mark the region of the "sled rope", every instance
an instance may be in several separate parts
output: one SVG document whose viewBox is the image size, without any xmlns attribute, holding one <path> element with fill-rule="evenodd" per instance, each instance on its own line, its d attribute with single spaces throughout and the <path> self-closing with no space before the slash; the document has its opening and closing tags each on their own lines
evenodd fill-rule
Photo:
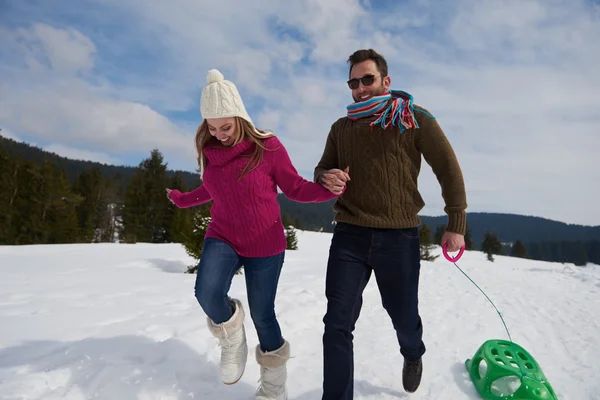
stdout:
<svg viewBox="0 0 600 400">
<path fill-rule="evenodd" d="M 505 322 L 503 318 L 501 313 L 493 302 L 485 292 L 455 263 L 457 262 L 452 262 L 455 266 L 469 281 L 475 285 L 493 306 L 498 314 L 503 324 L 508 336 L 510 342 L 512 343 L 512 338 Z"/>
<path fill-rule="evenodd" d="M 511 336 L 508 328 L 501 313 L 493 302 L 485 292 L 485 291 L 478 286 L 457 264 L 455 260 L 450 258 L 446 257 L 449 261 L 453 263 L 456 268 L 483 294 L 492 305 L 496 311 L 500 318 L 505 329 L 512 347 L 515 354 L 517 353 L 514 347 L 514 343 Z M 531 376 L 523 370 L 519 357 L 515 357 L 518 367 L 522 377 L 534 380 L 542 384 L 547 383 L 544 381 L 542 381 L 533 376 Z"/>
</svg>

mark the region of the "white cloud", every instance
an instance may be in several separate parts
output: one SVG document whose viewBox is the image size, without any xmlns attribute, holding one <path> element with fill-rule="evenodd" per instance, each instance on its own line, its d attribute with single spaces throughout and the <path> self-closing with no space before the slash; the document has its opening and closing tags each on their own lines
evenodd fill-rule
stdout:
<svg viewBox="0 0 600 400">
<path fill-rule="evenodd" d="M 29 82 L 25 85 L 5 84 L 12 96 L 0 106 L 0 121 L 16 131 L 93 147 L 94 151 L 110 154 L 158 147 L 188 170 L 195 167 L 192 143 L 193 131 L 163 116 L 172 111 L 196 111 L 207 69 L 218 68 L 238 86 L 257 125 L 276 130 L 286 145 L 299 171 L 310 178 L 320 155 L 331 123 L 344 114 L 351 97 L 346 85 L 348 55 L 361 46 L 375 48 L 387 57 L 394 87 L 412 92 L 416 102 L 433 112 L 453 143 L 465 174 L 471 211 L 504 211 L 546 216 L 572 222 L 600 224 L 600 213 L 594 205 L 600 188 L 592 183 L 600 181 L 598 119 L 600 78 L 595 71 L 600 63 L 600 29 L 598 7 L 586 1 L 546 0 L 487 2 L 464 0 L 444 5 L 426 0 L 410 0 L 372 9 L 357 0 L 282 2 L 271 0 L 251 3 L 235 0 L 217 2 L 176 0 L 166 3 L 135 0 L 87 2 L 95 5 L 97 23 L 109 22 L 115 12 L 129 22 L 120 35 L 126 44 L 94 40 L 93 30 L 58 29 L 43 25 L 18 32 L 27 43 L 12 43 L 9 48 L 29 65 L 29 69 L 12 70 L 13 81 Z M 427 212 L 440 215 L 442 208 L 439 185 L 424 163 L 420 188 L 428 204 Z M 145 65 L 119 63 L 127 51 L 153 56 Z M 85 81 L 75 74 L 86 71 Z"/>
<path fill-rule="evenodd" d="M 28 28 L 19 28 L 12 30 L 0 27 L 3 38 L 3 45 L 6 46 L 5 51 L 11 51 L 14 57 L 23 59 L 28 67 L 33 71 L 52 70 L 55 75 L 64 74 L 68 75 L 80 72 L 85 72 L 93 69 L 96 49 L 92 41 L 78 31 L 71 28 L 57 29 L 43 23 L 36 23 Z"/>
<path fill-rule="evenodd" d="M 95 46 L 88 37 L 73 29 L 59 30 L 51 27 L 45 24 L 36 24 L 32 31 L 22 30 L 24 38 L 33 40 L 34 43 L 38 39 L 53 70 L 64 71 L 69 71 L 90 70 L 94 64 L 93 57 L 96 51 Z"/>
<path fill-rule="evenodd" d="M 114 160 L 118 158 L 107 156 L 108 151 L 116 156 L 131 152 L 147 154 L 154 148 L 158 148 L 165 154 L 176 160 L 181 159 L 186 161 L 175 165 L 182 168 L 195 159 L 193 147 L 193 131 L 186 131 L 146 104 L 119 98 L 102 86 L 97 86 L 77 76 L 76 72 L 90 70 L 94 67 L 92 57 L 95 47 L 89 38 L 72 29 L 63 30 L 37 24 L 31 30 L 19 29 L 14 32 L 13 43 L 24 43 L 20 48 L 27 61 L 36 60 L 36 67 L 24 70 L 14 68 L 11 72 L 15 82 L 8 82 L 2 89 L 6 95 L 0 108 L 0 120 L 9 126 L 10 130 L 55 143 L 57 147 L 70 154 L 88 155 L 93 160 Z M 73 150 L 71 145 L 95 149 L 87 153 Z M 30 82 L 29 86 L 21 82 Z"/>
<path fill-rule="evenodd" d="M 54 84 L 50 82 L 44 86 L 37 86 L 35 94 L 28 91 L 12 91 L 10 102 L 0 110 L 0 120 L 11 121 L 11 130 L 27 133 L 42 139 L 71 143 L 117 154 L 128 152 L 148 152 L 153 148 L 157 147 L 174 156 L 178 154 L 186 154 L 193 140 L 193 131 L 186 135 L 171 121 L 145 104 L 123 101 L 99 96 L 84 82 L 72 78 L 61 84 Z"/>
<path fill-rule="evenodd" d="M 43 147 L 43 149 L 47 151 L 52 152 L 60 156 L 76 160 L 92 161 L 110 165 L 122 165 L 121 161 L 105 153 L 96 152 L 69 147 L 61 144 L 51 144 Z"/>
</svg>

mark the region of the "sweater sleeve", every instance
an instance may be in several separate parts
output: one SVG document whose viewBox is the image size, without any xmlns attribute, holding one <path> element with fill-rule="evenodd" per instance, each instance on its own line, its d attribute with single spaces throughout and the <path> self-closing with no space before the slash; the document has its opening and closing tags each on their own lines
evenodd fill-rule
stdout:
<svg viewBox="0 0 600 400">
<path fill-rule="evenodd" d="M 335 123 L 331 128 L 326 141 L 325 147 L 320 160 L 314 170 L 314 182 L 321 184 L 321 176 L 327 171 L 335 168 L 339 168 L 337 149 L 335 138 Z"/>
<path fill-rule="evenodd" d="M 448 224 L 446 230 L 464 235 L 466 231 L 466 212 L 467 204 L 464 180 L 461 169 L 454 151 L 446 136 L 436 120 L 425 110 L 416 109 L 415 114 L 419 117 L 418 121 L 420 126 L 416 131 L 416 141 L 417 149 L 422 153 L 425 160 L 431 167 L 441 187 L 442 195 L 445 202 L 444 210 L 448 216 Z"/>
<path fill-rule="evenodd" d="M 171 191 L 170 197 L 177 207 L 182 208 L 187 208 L 199 205 L 210 201 L 212 197 L 204 185 L 202 185 L 192 191 L 183 193 L 176 189 Z"/>
<path fill-rule="evenodd" d="M 282 143 L 277 140 L 277 147 L 274 151 L 274 157 L 275 161 L 273 167 L 273 174 L 276 185 L 281 189 L 285 196 L 294 201 L 307 203 L 314 202 L 324 202 L 339 197 L 320 184 L 306 180 L 300 176 L 292 163 L 288 153 Z"/>
</svg>

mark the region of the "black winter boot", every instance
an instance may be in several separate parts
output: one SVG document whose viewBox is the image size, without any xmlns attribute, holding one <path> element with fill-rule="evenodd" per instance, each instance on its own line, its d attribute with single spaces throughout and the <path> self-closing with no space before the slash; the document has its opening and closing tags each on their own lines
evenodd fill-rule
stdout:
<svg viewBox="0 0 600 400">
<path fill-rule="evenodd" d="M 416 391 L 420 384 L 422 373 L 423 368 L 422 363 L 422 358 L 417 359 L 419 360 L 414 361 L 410 361 L 404 360 L 403 373 L 403 385 L 406 392 L 412 393 Z"/>
</svg>

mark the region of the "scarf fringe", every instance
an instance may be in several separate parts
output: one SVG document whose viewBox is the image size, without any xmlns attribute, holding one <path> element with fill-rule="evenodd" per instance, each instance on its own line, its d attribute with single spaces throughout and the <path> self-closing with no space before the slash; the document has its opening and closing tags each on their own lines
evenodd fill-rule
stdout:
<svg viewBox="0 0 600 400">
<path fill-rule="evenodd" d="M 391 90 L 381 95 L 375 96 L 364 102 L 355 103 L 347 106 L 348 118 L 354 120 L 374 115 L 379 117 L 369 125 L 372 127 L 379 123 L 383 129 L 387 129 L 390 125 L 394 126 L 398 125 L 402 133 L 405 129 L 419 128 L 414 112 L 413 96 L 403 91 L 397 90 Z M 385 105 L 391 98 L 392 100 L 389 105 Z"/>
</svg>

